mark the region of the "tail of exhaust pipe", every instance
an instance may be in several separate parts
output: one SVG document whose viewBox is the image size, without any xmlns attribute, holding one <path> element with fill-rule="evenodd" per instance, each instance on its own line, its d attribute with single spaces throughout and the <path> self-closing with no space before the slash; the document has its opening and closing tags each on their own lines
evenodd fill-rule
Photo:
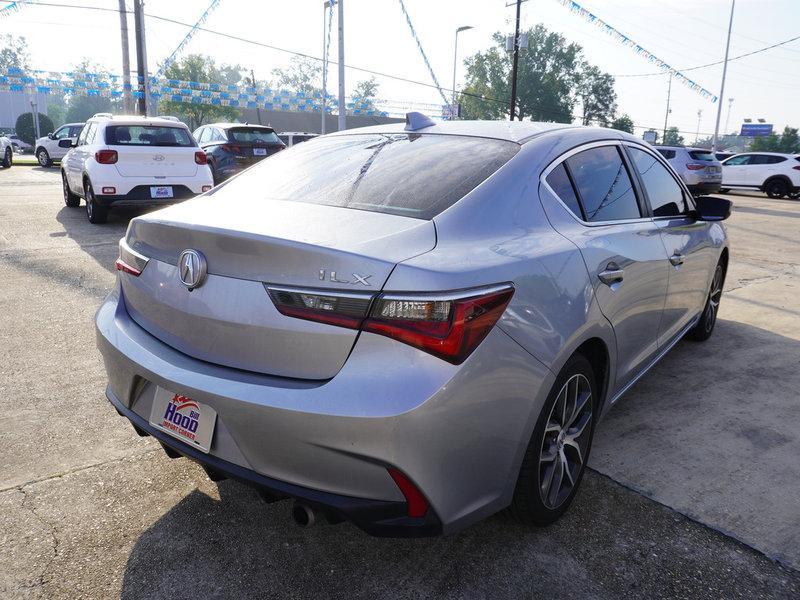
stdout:
<svg viewBox="0 0 800 600">
<path fill-rule="evenodd" d="M 295 502 L 292 509 L 292 518 L 298 526 L 306 528 L 314 526 L 317 521 L 317 514 L 312 508 L 305 504 Z"/>
</svg>

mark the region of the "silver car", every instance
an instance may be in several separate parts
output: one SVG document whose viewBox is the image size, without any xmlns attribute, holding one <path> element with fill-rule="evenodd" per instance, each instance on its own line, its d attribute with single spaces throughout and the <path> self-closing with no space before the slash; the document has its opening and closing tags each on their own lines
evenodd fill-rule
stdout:
<svg viewBox="0 0 800 600">
<path fill-rule="evenodd" d="M 96 315 L 97 338 L 108 375 L 107 398 L 140 434 L 156 437 L 170 457 L 185 456 L 202 464 L 213 481 L 230 476 L 255 487 L 266 501 L 293 499 L 293 517 L 299 524 L 347 520 L 374 535 L 419 536 L 453 532 L 508 507 L 523 522 L 546 525 L 562 515 L 578 491 L 599 417 L 680 339 L 706 340 L 713 331 L 729 256 L 723 220 L 730 214 L 730 201 L 709 197 L 695 200 L 658 153 L 632 136 L 617 131 L 546 123 L 454 122 L 435 124 L 420 115 L 410 115 L 406 123 L 346 131 L 313 139 L 269 158 L 198 198 L 133 219 L 119 247 L 118 284 Z"/>
<path fill-rule="evenodd" d="M 677 146 L 655 146 L 656 150 L 667 160 L 686 185 L 692 194 L 696 195 L 719 193 L 722 182 L 722 165 L 715 155 L 708 149 Z"/>
</svg>

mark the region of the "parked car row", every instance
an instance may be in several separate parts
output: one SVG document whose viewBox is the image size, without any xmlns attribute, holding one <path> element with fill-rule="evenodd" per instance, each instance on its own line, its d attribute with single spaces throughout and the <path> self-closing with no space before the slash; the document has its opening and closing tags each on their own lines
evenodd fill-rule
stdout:
<svg viewBox="0 0 800 600">
<path fill-rule="evenodd" d="M 37 140 L 35 153 L 40 166 L 50 167 L 54 160 L 60 160 L 65 205 L 75 207 L 84 199 L 89 222 L 106 222 L 110 208 L 143 207 L 172 203 L 207 191 L 220 182 L 285 148 L 285 144 L 271 127 L 237 123 L 218 123 L 201 126 L 192 134 L 186 125 L 174 117 L 114 116 L 108 113 L 98 113 L 85 123 L 70 123 Z M 290 145 L 309 139 L 315 134 L 288 133 Z"/>
<path fill-rule="evenodd" d="M 729 191 L 730 189 L 759 190 L 765 193 L 771 198 L 791 197 L 796 200 L 800 195 L 800 155 L 765 152 L 749 152 L 737 154 L 725 153 L 712 153 L 709 149 L 673 146 L 655 146 L 656 150 L 666 158 L 694 195 Z M 720 163 L 720 155 L 724 157 Z"/>
</svg>

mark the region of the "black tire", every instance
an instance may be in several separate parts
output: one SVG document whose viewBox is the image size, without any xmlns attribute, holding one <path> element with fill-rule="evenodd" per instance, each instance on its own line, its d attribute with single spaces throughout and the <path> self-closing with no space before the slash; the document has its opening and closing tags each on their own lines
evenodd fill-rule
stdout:
<svg viewBox="0 0 800 600">
<path fill-rule="evenodd" d="M 5 168 L 10 168 L 13 163 L 13 153 L 11 148 L 6 148 L 2 162 L 0 162 L 0 166 L 2 166 Z"/>
<path fill-rule="evenodd" d="M 65 173 L 62 170 L 62 186 L 65 205 L 68 207 L 78 207 L 80 203 L 80 197 L 72 192 L 67 181 Z"/>
<path fill-rule="evenodd" d="M 598 393 L 592 366 L 584 356 L 575 353 L 567 362 L 559 373 L 543 407 L 524 457 L 508 513 L 515 519 L 523 523 L 541 526 L 553 523 L 566 511 L 577 493 L 590 453 L 594 430 Z M 560 470 L 561 476 L 555 489 L 559 465 L 565 465 L 562 459 L 566 460 L 567 469 Z M 579 455 L 581 464 L 570 464 L 570 459 L 577 459 Z M 575 450 L 575 442 L 581 446 L 580 452 Z"/>
<path fill-rule="evenodd" d="M 220 183 L 218 175 L 213 162 L 209 161 L 208 160 L 208 164 L 212 175 L 212 181 L 214 187 Z"/>
<path fill-rule="evenodd" d="M 87 179 L 84 185 L 85 190 L 84 194 L 86 205 L 87 217 L 90 223 L 95 224 L 101 224 L 106 222 L 108 217 L 108 208 L 99 205 L 96 201 L 91 184 Z"/>
<path fill-rule="evenodd" d="M 790 186 L 784 179 L 774 179 L 767 181 L 763 188 L 768 197 L 774 199 L 778 199 L 788 195 L 790 192 Z"/>
<path fill-rule="evenodd" d="M 51 158 L 50 158 L 49 154 L 45 148 L 39 148 L 36 152 L 36 157 L 38 162 L 41 167 L 47 168 L 51 167 L 53 163 Z"/>
<path fill-rule="evenodd" d="M 722 288 L 724 281 L 724 269 L 721 261 L 716 267 L 702 315 L 696 326 L 687 333 L 687 338 L 693 341 L 702 342 L 710 338 L 713 332 L 715 325 L 722 293 Z"/>
</svg>

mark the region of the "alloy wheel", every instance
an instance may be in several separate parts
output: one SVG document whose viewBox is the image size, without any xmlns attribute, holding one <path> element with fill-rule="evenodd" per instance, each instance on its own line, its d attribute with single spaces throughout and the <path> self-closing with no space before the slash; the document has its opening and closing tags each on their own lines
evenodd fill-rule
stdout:
<svg viewBox="0 0 800 600">
<path fill-rule="evenodd" d="M 708 333 L 713 329 L 717 315 L 722 293 L 722 268 L 719 264 L 716 268 L 710 289 L 706 310 L 705 320 L 705 329 Z"/>
<path fill-rule="evenodd" d="M 567 500 L 579 479 L 587 454 L 593 424 L 592 389 L 588 379 L 582 374 L 578 373 L 569 378 L 560 390 L 550 413 L 545 429 L 539 461 L 539 490 L 541 499 L 546 508 L 555 509 Z"/>
<path fill-rule="evenodd" d="M 48 163 L 49 157 L 46 151 L 42 150 L 37 154 L 37 159 L 40 166 L 44 167 L 48 167 Z"/>
</svg>

